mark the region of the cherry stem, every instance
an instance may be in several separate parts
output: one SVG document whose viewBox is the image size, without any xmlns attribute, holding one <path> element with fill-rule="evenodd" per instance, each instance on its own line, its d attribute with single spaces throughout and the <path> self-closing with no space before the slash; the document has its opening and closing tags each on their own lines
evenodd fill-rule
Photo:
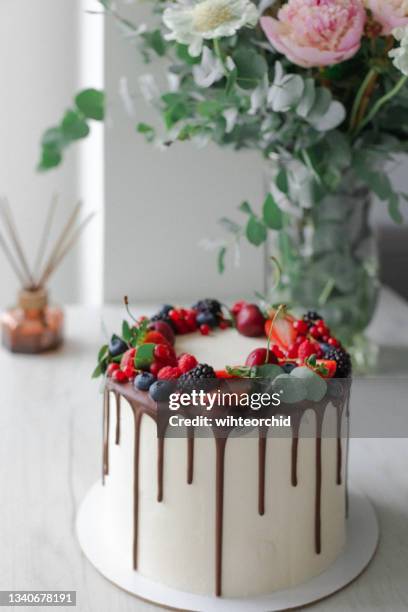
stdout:
<svg viewBox="0 0 408 612">
<path fill-rule="evenodd" d="M 271 337 L 274 325 L 281 313 L 285 311 L 287 307 L 285 304 L 281 304 L 276 310 L 271 323 L 268 334 L 267 343 L 267 351 L 266 353 L 265 364 L 268 364 L 269 360 L 270 350 L 270 345 Z"/>
<path fill-rule="evenodd" d="M 139 321 L 134 317 L 130 310 L 129 305 L 129 301 L 128 296 L 124 296 L 124 298 L 123 299 L 126 310 L 130 318 L 138 325 L 139 325 Z"/>
</svg>

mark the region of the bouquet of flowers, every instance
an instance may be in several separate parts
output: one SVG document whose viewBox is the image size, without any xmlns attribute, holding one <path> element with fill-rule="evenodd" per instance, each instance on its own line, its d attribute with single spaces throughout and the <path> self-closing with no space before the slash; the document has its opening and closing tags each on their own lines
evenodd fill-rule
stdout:
<svg viewBox="0 0 408 612">
<path fill-rule="evenodd" d="M 267 242 L 270 254 L 276 257 L 282 269 L 280 288 L 283 298 L 307 307 L 319 307 L 331 323 L 355 333 L 365 328 L 373 313 L 378 287 L 377 266 L 368 219 L 370 192 L 386 203 L 392 219 L 401 223 L 400 204 L 407 195 L 395 192 L 383 165 L 408 147 L 408 8 L 406 0 L 262 0 L 258 3 L 247 0 L 160 0 L 151 6 L 158 20 L 155 29 L 129 22 L 109 0 L 100 0 L 105 12 L 114 17 L 132 39 L 136 38 L 146 62 L 166 59 L 168 91 L 160 91 L 151 74 L 140 75 L 141 90 L 163 118 L 163 133 L 141 121 L 136 128 L 148 141 L 168 145 L 175 141 L 191 140 L 202 145 L 210 141 L 240 149 L 258 149 L 269 165 L 267 194 L 259 209 L 246 202 L 239 206 L 243 221 L 221 218 L 227 237 L 217 244 L 218 268 L 223 272 L 229 247 L 244 238 L 257 247 Z M 77 96 L 74 107 L 67 111 L 60 125 L 48 130 L 43 137 L 41 170 L 59 165 L 65 146 L 89 133 L 89 119 L 103 119 L 104 93 L 87 89 Z"/>
</svg>

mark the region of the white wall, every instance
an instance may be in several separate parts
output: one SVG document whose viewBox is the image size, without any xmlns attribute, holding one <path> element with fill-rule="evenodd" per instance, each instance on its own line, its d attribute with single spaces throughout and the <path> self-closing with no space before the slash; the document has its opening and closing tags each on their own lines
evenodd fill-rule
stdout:
<svg viewBox="0 0 408 612">
<path fill-rule="evenodd" d="M 105 297 L 107 301 L 119 301 L 124 294 L 129 294 L 134 300 L 157 302 L 172 297 L 175 301 L 201 295 L 229 296 L 262 290 L 262 252 L 244 245 L 242 267 L 234 270 L 228 261 L 229 271 L 221 278 L 216 271 L 215 256 L 200 249 L 197 244 L 203 237 L 224 236 L 215 223 L 220 216 L 237 214 L 236 207 L 245 198 L 258 204 L 262 196 L 262 172 L 261 163 L 257 155 L 245 153 L 240 154 L 210 146 L 202 151 L 189 144 L 177 144 L 166 152 L 162 152 L 145 143 L 134 127 L 138 121 L 156 119 L 155 113 L 146 107 L 138 92 L 137 76 L 151 70 L 151 66 L 144 66 L 136 49 L 125 40 L 112 21 L 107 26 L 106 47 L 106 84 L 110 99 L 109 118 L 105 136 L 106 197 L 105 236 Z M 136 115 L 133 119 L 126 115 L 118 93 L 119 81 L 122 75 L 129 75 L 129 89 L 138 95 L 136 102 Z M 136 23 L 144 19 L 151 9 L 151 4 L 128 6 L 126 12 Z M 124 14 L 125 4 L 117 3 Z"/>
<path fill-rule="evenodd" d="M 33 257 L 40 229 L 51 195 L 55 192 L 61 193 L 61 210 L 58 217 L 60 223 L 77 196 L 75 154 L 71 152 L 63 169 L 39 176 L 35 169 L 38 160 L 40 136 L 44 128 L 57 121 L 71 99 L 76 87 L 77 75 L 77 34 L 78 18 L 76 2 L 63 0 L 3 0 L 0 4 L 0 72 L 2 85 L 0 99 L 0 193 L 8 196 L 29 253 Z M 59 301 L 73 301 L 78 297 L 77 278 L 77 253 L 71 255 L 51 284 L 52 296 Z M 14 302 L 16 282 L 1 252 L 0 255 L 0 306 Z"/>
</svg>

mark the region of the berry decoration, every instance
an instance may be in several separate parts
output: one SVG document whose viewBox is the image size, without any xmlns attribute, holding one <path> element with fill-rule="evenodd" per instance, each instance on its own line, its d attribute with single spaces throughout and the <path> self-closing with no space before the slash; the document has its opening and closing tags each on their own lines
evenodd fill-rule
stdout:
<svg viewBox="0 0 408 612">
<path fill-rule="evenodd" d="M 331 359 L 337 363 L 337 367 L 335 375 L 336 378 L 346 378 L 350 376 L 352 372 L 352 365 L 350 356 L 344 349 L 340 348 L 330 348 L 325 354 L 325 359 L 330 361 Z"/>
</svg>

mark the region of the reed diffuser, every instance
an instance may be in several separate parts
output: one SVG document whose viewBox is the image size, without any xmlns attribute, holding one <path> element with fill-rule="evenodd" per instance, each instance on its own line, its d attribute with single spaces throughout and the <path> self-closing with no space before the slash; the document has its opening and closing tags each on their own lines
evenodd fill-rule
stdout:
<svg viewBox="0 0 408 612">
<path fill-rule="evenodd" d="M 0 199 L 0 217 L 2 224 L 0 231 L 0 246 L 21 285 L 16 306 L 6 311 L 2 317 L 2 337 L 3 345 L 12 352 L 33 354 L 58 348 L 63 340 L 63 330 L 64 316 L 61 307 L 48 305 L 47 283 L 52 275 L 72 248 L 86 226 L 95 214 L 91 212 L 82 222 L 78 221 L 82 203 L 77 204 L 59 234 L 53 246 L 48 250 L 49 238 L 57 206 L 57 197 L 54 197 L 49 207 L 39 242 L 38 250 L 33 267 L 29 265 L 9 204 L 5 199 Z"/>
</svg>

